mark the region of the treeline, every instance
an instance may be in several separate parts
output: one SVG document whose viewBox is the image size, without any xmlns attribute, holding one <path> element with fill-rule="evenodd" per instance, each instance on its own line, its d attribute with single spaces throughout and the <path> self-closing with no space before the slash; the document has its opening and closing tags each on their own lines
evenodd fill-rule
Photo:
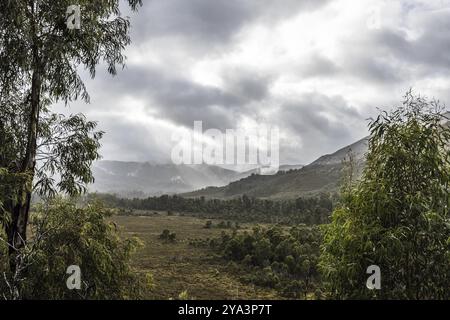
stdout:
<svg viewBox="0 0 450 320">
<path fill-rule="evenodd" d="M 333 209 L 333 201 L 329 195 L 323 194 L 315 198 L 300 198 L 293 200 L 271 200 L 252 198 L 245 195 L 238 198 L 227 200 L 196 198 L 185 198 L 175 195 L 171 196 L 167 195 L 142 199 L 127 199 L 119 198 L 113 195 L 105 194 L 90 195 L 98 197 L 110 205 L 119 208 L 135 210 L 146 210 L 171 211 L 190 214 L 204 218 L 213 219 L 221 219 L 248 222 L 254 221 L 272 223 L 295 224 L 303 223 L 308 224 L 321 224 L 329 222 L 329 217 Z"/>
<path fill-rule="evenodd" d="M 235 231 L 231 234 L 223 232 L 220 238 L 208 240 L 192 240 L 190 245 L 199 246 L 208 246 L 215 250 L 225 259 L 232 262 L 231 264 L 241 276 L 242 280 L 256 285 L 275 289 L 282 295 L 289 298 L 307 298 L 307 294 L 314 294 L 315 298 L 322 298 L 320 288 L 321 284 L 318 263 L 320 254 L 321 234 L 318 227 L 302 225 L 286 228 L 277 225 L 269 228 L 256 227 L 250 232 L 239 232 Z"/>
</svg>

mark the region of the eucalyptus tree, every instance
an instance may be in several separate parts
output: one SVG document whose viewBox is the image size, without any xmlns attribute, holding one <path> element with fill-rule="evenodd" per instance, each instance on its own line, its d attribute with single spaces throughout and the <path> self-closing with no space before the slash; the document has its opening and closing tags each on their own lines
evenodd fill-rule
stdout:
<svg viewBox="0 0 450 320">
<path fill-rule="evenodd" d="M 352 186 L 344 189 L 342 204 L 332 213 L 332 222 L 325 229 L 321 260 L 322 270 L 330 293 L 335 298 L 450 299 L 450 222 L 449 218 L 450 198 L 450 135 L 449 120 L 440 104 L 408 92 L 402 105 L 391 112 L 382 112 L 370 125 L 369 151 L 362 178 Z M 380 268 L 381 289 L 369 290 L 366 286 L 369 277 L 368 270 L 373 264 Z"/>
<path fill-rule="evenodd" d="M 109 73 L 115 75 L 118 67 L 123 66 L 125 61 L 123 51 L 130 42 L 130 20 L 121 13 L 122 5 L 128 6 L 135 12 L 142 4 L 142 0 L 87 0 L 1 0 L 0 5 L 0 208 L 0 220 L 7 234 L 11 254 L 25 244 L 32 191 L 45 197 L 59 192 L 74 195 L 84 191 L 87 183 L 93 181 L 90 164 L 99 157 L 98 150 L 102 132 L 96 130 L 96 123 L 89 121 L 81 114 L 66 117 L 52 113 L 52 105 L 58 102 L 67 103 L 79 99 L 89 102 L 89 95 L 78 71 L 84 67 L 95 78 L 96 68 L 100 63 L 106 64 Z M 81 9 L 80 28 L 70 26 L 76 16 L 68 16 L 75 4 Z"/>
</svg>

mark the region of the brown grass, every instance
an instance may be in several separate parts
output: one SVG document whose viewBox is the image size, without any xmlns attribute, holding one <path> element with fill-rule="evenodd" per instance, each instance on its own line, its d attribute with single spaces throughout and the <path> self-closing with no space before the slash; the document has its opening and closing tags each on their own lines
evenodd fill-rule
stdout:
<svg viewBox="0 0 450 320">
<path fill-rule="evenodd" d="M 212 250 L 205 248 L 199 248 L 189 245 L 189 239 L 202 239 L 218 237 L 223 230 L 218 228 L 204 229 L 206 220 L 193 217 L 175 215 L 170 216 L 160 211 L 158 215 L 146 213 L 146 216 L 113 216 L 113 221 L 119 225 L 126 236 L 136 236 L 144 242 L 145 246 L 136 253 L 133 264 L 140 272 L 151 273 L 154 279 L 154 287 L 147 299 L 177 299 L 181 292 L 187 290 L 190 298 L 199 299 L 280 299 L 275 291 L 244 284 L 239 281 L 239 275 L 234 273 L 225 261 L 216 256 Z M 177 239 L 176 243 L 165 243 L 158 238 L 164 228 L 176 233 Z M 244 228 L 250 228 L 250 225 L 243 225 Z M 215 225 L 220 221 L 212 221 Z"/>
</svg>

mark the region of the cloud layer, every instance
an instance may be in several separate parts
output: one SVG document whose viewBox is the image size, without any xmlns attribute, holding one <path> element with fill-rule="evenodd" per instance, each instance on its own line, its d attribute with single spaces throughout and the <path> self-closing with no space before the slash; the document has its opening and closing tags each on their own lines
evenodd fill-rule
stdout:
<svg viewBox="0 0 450 320">
<path fill-rule="evenodd" d="M 174 132 L 186 132 L 192 129 L 194 120 L 202 120 L 205 128 L 234 129 L 263 123 L 280 126 L 282 139 L 280 159 L 282 163 L 308 163 L 323 154 L 330 153 L 367 135 L 366 119 L 375 114 L 377 107 L 388 108 L 399 103 L 404 92 L 411 87 L 420 93 L 450 102 L 449 86 L 450 82 L 450 1 L 432 0 L 357 0 L 284 0 L 280 1 L 262 0 L 153 0 L 145 2 L 141 11 L 132 17 L 132 45 L 127 49 L 128 67 L 113 79 L 100 71 L 96 79 L 86 81 L 92 97 L 89 107 L 75 102 L 67 112 L 84 112 L 100 123 L 100 127 L 107 132 L 102 152 L 106 159 L 170 162 L 171 137 Z"/>
</svg>

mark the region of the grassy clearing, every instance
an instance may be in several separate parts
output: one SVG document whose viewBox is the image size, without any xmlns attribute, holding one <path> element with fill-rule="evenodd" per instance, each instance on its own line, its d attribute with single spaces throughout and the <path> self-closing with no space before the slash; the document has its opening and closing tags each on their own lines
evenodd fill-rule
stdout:
<svg viewBox="0 0 450 320">
<path fill-rule="evenodd" d="M 239 275 L 232 272 L 226 262 L 214 255 L 212 251 L 207 249 L 194 247 L 189 245 L 189 239 L 204 239 L 218 237 L 224 229 L 214 228 L 208 229 L 204 228 L 206 220 L 193 217 L 175 215 L 169 216 L 164 212 L 160 212 L 156 215 L 151 212 L 141 212 L 142 216 L 137 215 L 123 216 L 116 216 L 112 218 L 115 223 L 122 228 L 123 232 L 128 236 L 138 236 L 146 246 L 138 251 L 134 259 L 134 266 L 142 272 L 150 272 L 153 276 L 155 285 L 148 299 L 164 299 L 177 298 L 182 291 L 187 290 L 190 297 L 196 299 L 281 299 L 276 291 L 244 284 L 239 281 Z M 165 243 L 158 238 L 164 229 L 175 232 L 177 241 L 173 243 Z M 242 229 L 251 228 L 250 224 L 243 224 Z M 220 221 L 213 221 L 216 226 Z"/>
</svg>

